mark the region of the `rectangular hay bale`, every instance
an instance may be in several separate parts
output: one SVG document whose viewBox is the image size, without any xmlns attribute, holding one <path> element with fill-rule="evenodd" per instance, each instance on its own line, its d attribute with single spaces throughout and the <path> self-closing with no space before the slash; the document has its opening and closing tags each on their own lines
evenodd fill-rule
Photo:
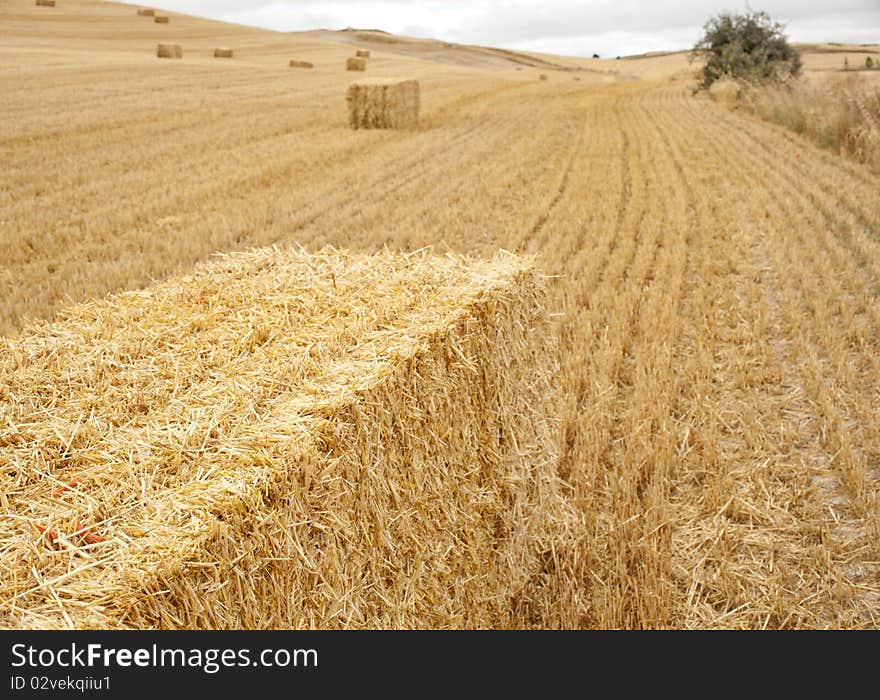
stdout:
<svg viewBox="0 0 880 700">
<path fill-rule="evenodd" d="M 356 53 L 356 57 L 358 57 L 368 59 L 370 58 L 371 54 L 370 50 L 357 49 Z"/>
<path fill-rule="evenodd" d="M 56 0 L 36 0 L 35 4 L 38 6 L 51 7 L 55 7 L 56 3 Z"/>
<path fill-rule="evenodd" d="M 173 44 L 161 43 L 157 45 L 157 57 L 161 58 L 182 59 L 182 46 L 179 44 Z"/>
<path fill-rule="evenodd" d="M 220 47 L 214 49 L 214 58 L 233 58 L 234 53 L 233 49 L 224 47 Z"/>
<path fill-rule="evenodd" d="M 329 249 L 318 253 L 276 248 L 227 255 L 160 284 L 71 307 L 55 323 L 37 322 L 16 339 L 0 338 L 0 487 L 4 491 L 0 623 L 3 628 L 411 628 L 520 626 L 536 581 L 545 579 L 554 535 L 567 516 L 558 469 L 557 340 L 546 313 L 543 282 L 529 260 L 505 253 L 484 261 L 422 252 L 363 255 Z"/>
<path fill-rule="evenodd" d="M 386 128 L 411 128 L 418 124 L 420 104 L 420 86 L 418 81 L 413 79 L 367 79 L 354 82 L 348 88 L 347 97 L 350 126 L 355 129 Z"/>
<path fill-rule="evenodd" d="M 146 16 L 150 17 L 154 16 L 154 10 L 152 9 L 142 8 L 137 10 L 137 15 L 140 16 Z"/>
<path fill-rule="evenodd" d="M 312 63 L 305 61 L 291 59 L 289 62 L 289 67 L 311 69 L 314 67 Z"/>
<path fill-rule="evenodd" d="M 155 23 L 164 24 L 169 24 L 170 20 L 169 16 L 157 15 L 154 16 L 154 21 Z"/>
<path fill-rule="evenodd" d="M 346 69 L 349 71 L 366 71 L 366 60 L 362 58 L 349 57 L 346 62 Z"/>
</svg>

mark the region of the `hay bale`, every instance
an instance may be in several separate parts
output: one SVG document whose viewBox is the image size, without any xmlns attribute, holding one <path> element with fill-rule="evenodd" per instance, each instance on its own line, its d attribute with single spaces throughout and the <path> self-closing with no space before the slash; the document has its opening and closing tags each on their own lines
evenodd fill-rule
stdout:
<svg viewBox="0 0 880 700">
<path fill-rule="evenodd" d="M 417 126 L 420 106 L 420 86 L 418 81 L 413 79 L 368 79 L 354 82 L 349 86 L 346 97 L 348 104 L 350 126 L 355 129 L 368 128 L 409 128 Z"/>
<path fill-rule="evenodd" d="M 544 81 L 548 80 L 548 75 L 544 74 L 540 74 L 539 76 L 539 80 Z"/>
<path fill-rule="evenodd" d="M 730 105 L 735 104 L 738 100 L 741 88 L 739 84 L 735 80 L 728 78 L 722 78 L 712 83 L 708 90 L 709 95 L 712 100 L 719 103 Z"/>
<path fill-rule="evenodd" d="M 224 47 L 218 47 L 220 48 L 215 48 L 214 53 L 214 58 L 233 58 L 233 49 Z"/>
<path fill-rule="evenodd" d="M 356 57 L 358 57 L 368 59 L 370 58 L 371 54 L 370 50 L 357 49 L 356 53 Z"/>
<path fill-rule="evenodd" d="M 348 57 L 346 64 L 346 69 L 349 71 L 365 71 L 366 67 L 366 60 L 362 58 Z"/>
<path fill-rule="evenodd" d="M 164 24 L 169 24 L 170 20 L 169 16 L 157 15 L 154 16 L 154 21 L 155 23 Z"/>
<path fill-rule="evenodd" d="M 53 0 L 36 0 L 35 2 L 36 6 L 55 7 L 57 1 Z"/>
<path fill-rule="evenodd" d="M 137 15 L 140 16 L 145 16 L 150 17 L 154 16 L 154 11 L 155 10 L 151 9 L 142 8 L 137 10 Z"/>
<path fill-rule="evenodd" d="M 161 43 L 157 45 L 157 57 L 161 58 L 182 59 L 182 47 L 178 44 L 173 44 Z"/>
<path fill-rule="evenodd" d="M 522 626 L 521 613 L 554 563 L 550 537 L 569 518 L 556 472 L 559 440 L 555 332 L 545 310 L 544 282 L 528 260 L 504 253 L 489 261 L 425 253 L 364 255 L 327 250 L 312 255 L 299 250 L 269 249 L 229 255 L 144 290 L 119 294 L 72 307 L 56 323 L 36 323 L 15 339 L 0 338 L 0 475 L 5 519 L 0 534 L 4 573 L 0 580 L 1 628 L 410 628 Z"/>
<path fill-rule="evenodd" d="M 291 59 L 289 62 L 289 67 L 302 68 L 307 69 L 311 69 L 314 67 L 312 63 L 305 61 Z"/>
</svg>

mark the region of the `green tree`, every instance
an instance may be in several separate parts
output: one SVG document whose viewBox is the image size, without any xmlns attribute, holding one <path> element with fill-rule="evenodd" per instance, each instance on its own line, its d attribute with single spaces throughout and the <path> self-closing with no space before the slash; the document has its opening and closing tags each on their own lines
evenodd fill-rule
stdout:
<svg viewBox="0 0 880 700">
<path fill-rule="evenodd" d="M 783 82 L 800 74 L 802 64 L 799 53 L 789 43 L 784 33 L 785 26 L 775 21 L 766 12 L 749 12 L 745 13 L 723 13 L 709 20 L 703 27 L 703 36 L 693 48 L 691 56 L 692 60 L 705 59 L 700 87 L 705 89 L 724 75 L 749 82 Z"/>
</svg>

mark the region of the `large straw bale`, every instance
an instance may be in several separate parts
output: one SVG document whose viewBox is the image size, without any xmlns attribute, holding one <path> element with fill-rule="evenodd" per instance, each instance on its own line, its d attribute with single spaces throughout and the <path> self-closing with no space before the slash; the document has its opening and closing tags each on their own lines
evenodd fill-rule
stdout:
<svg viewBox="0 0 880 700">
<path fill-rule="evenodd" d="M 150 17 L 154 16 L 154 9 L 142 8 L 137 10 L 137 15 L 142 16 L 146 16 Z"/>
<path fill-rule="evenodd" d="M 420 86 L 418 80 L 408 79 L 367 79 L 354 82 L 348 88 L 347 97 L 350 126 L 355 129 L 366 128 L 408 128 L 416 126 L 418 122 L 420 103 Z"/>
<path fill-rule="evenodd" d="M 304 61 L 292 59 L 289 62 L 289 67 L 303 68 L 310 69 L 314 67 L 312 63 Z"/>
<path fill-rule="evenodd" d="M 156 23 L 165 24 L 169 24 L 170 20 L 169 16 L 159 15 L 155 15 L 154 18 L 154 22 Z"/>
<path fill-rule="evenodd" d="M 56 0 L 36 0 L 35 2 L 36 6 L 54 7 L 56 4 Z"/>
<path fill-rule="evenodd" d="M 539 78 L 541 81 L 545 81 L 548 80 L 548 75 L 546 74 L 541 74 L 540 73 Z"/>
<path fill-rule="evenodd" d="M 538 624 L 533 603 L 559 550 L 550 538 L 568 517 L 557 474 L 556 336 L 546 319 L 542 282 L 528 260 L 505 254 L 487 262 L 426 253 L 364 255 L 273 249 L 228 255 L 161 284 L 72 307 L 55 323 L 36 322 L 17 339 L 0 338 L 0 486 L 4 495 L 0 551 L 0 626 L 8 628 L 196 628 L 481 627 Z"/>
<path fill-rule="evenodd" d="M 371 54 L 370 50 L 357 49 L 356 53 L 356 57 L 358 57 L 368 59 L 370 58 Z"/>
<path fill-rule="evenodd" d="M 233 49 L 224 47 L 220 47 L 214 49 L 214 58 L 233 58 L 234 53 Z"/>
<path fill-rule="evenodd" d="M 178 44 L 173 44 L 161 43 L 157 45 L 157 57 L 163 58 L 182 59 L 182 46 Z"/>
<path fill-rule="evenodd" d="M 362 58 L 350 57 L 346 60 L 346 69 L 349 71 L 362 71 L 366 70 L 366 60 Z"/>
</svg>

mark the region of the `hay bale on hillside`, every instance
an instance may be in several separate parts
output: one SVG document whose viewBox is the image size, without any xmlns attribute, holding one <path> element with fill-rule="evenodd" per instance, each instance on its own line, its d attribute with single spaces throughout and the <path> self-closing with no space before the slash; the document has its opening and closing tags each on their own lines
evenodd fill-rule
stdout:
<svg viewBox="0 0 880 700">
<path fill-rule="evenodd" d="M 220 48 L 215 48 L 214 53 L 214 58 L 233 58 L 234 51 L 230 48 L 222 47 L 218 47 Z"/>
<path fill-rule="evenodd" d="M 502 627 L 528 624 L 522 612 L 555 560 L 553 533 L 570 521 L 556 472 L 558 442 L 556 336 L 545 310 L 543 282 L 528 260 L 506 254 L 487 261 L 425 253 L 363 255 L 327 250 L 313 255 L 295 250 L 268 249 L 227 255 L 182 277 L 70 308 L 57 323 L 36 323 L 15 339 L 0 338 L 0 482 L 4 494 L 0 623 L 3 628 L 376 628 Z"/>
<path fill-rule="evenodd" d="M 56 3 L 56 0 L 36 0 L 35 2 L 36 6 L 55 7 Z"/>
<path fill-rule="evenodd" d="M 169 24 L 170 20 L 169 16 L 157 15 L 154 16 L 154 21 L 155 23 L 164 24 Z"/>
<path fill-rule="evenodd" d="M 307 69 L 311 69 L 315 66 L 310 62 L 304 61 L 291 59 L 289 62 L 289 67 L 302 68 Z"/>
<path fill-rule="evenodd" d="M 544 74 L 540 74 L 539 76 L 539 80 L 544 81 L 548 80 L 548 75 Z"/>
<path fill-rule="evenodd" d="M 157 57 L 161 58 L 182 59 L 182 46 L 178 44 L 161 43 L 157 45 Z"/>
<path fill-rule="evenodd" d="M 155 10 L 151 9 L 142 8 L 137 10 L 137 15 L 140 16 L 146 16 L 150 17 L 154 16 L 154 11 Z"/>
<path fill-rule="evenodd" d="M 368 59 L 372 56 L 370 50 L 357 49 L 356 53 L 356 57 L 358 57 Z"/>
<path fill-rule="evenodd" d="M 355 129 L 384 128 L 411 128 L 418 124 L 420 104 L 420 86 L 418 81 L 413 79 L 368 79 L 354 82 L 349 86 L 346 97 L 348 104 L 350 126 Z"/>
<path fill-rule="evenodd" d="M 349 71 L 366 71 L 366 60 L 362 58 L 349 57 L 346 62 L 346 69 Z"/>
</svg>

